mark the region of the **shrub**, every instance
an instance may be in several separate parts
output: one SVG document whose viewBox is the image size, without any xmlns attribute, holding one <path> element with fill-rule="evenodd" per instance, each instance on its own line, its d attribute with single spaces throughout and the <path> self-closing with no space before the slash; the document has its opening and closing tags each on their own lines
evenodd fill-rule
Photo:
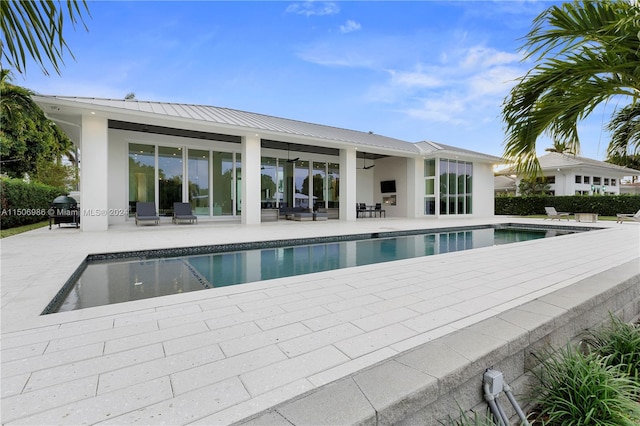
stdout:
<svg viewBox="0 0 640 426">
<path fill-rule="evenodd" d="M 602 358 L 605 364 L 611 366 L 619 366 L 621 370 L 637 383 L 637 392 L 640 394 L 640 329 L 637 325 L 626 323 L 620 319 L 612 315 L 611 322 L 607 325 L 597 329 L 588 331 L 584 340 L 591 350 Z"/>
<path fill-rule="evenodd" d="M 613 196 L 559 196 L 495 197 L 495 215 L 545 215 L 544 206 L 553 206 L 559 211 L 576 213 L 577 212 L 586 212 L 597 213 L 603 216 L 614 216 L 618 213 L 634 213 L 640 210 L 640 195 L 623 195 Z"/>
<path fill-rule="evenodd" d="M 634 400 L 636 384 L 620 370 L 618 366 L 606 365 L 597 353 L 583 354 L 576 347 L 568 346 L 553 354 L 544 354 L 540 368 L 533 371 L 538 383 L 533 390 L 538 408 L 539 418 L 544 419 L 544 424 L 551 426 L 555 425 L 570 426 L 574 425 L 591 426 L 637 426 L 640 419 L 640 404 Z"/>
<path fill-rule="evenodd" d="M 0 180 L 0 203 L 1 213 L 0 226 L 4 229 L 40 222 L 48 218 L 47 211 L 53 199 L 60 195 L 64 195 L 67 193 L 62 189 L 49 186 L 37 183 L 27 183 L 19 179 L 8 179 L 4 178 Z"/>
</svg>

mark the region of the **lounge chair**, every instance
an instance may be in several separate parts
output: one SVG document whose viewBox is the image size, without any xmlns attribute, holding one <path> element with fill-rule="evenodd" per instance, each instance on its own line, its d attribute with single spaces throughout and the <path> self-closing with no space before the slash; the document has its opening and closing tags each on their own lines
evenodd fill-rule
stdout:
<svg viewBox="0 0 640 426">
<path fill-rule="evenodd" d="M 173 215 L 172 222 L 177 224 L 180 221 L 189 221 L 189 223 L 197 223 L 197 217 L 193 214 L 191 206 L 189 203 L 177 202 L 173 202 Z"/>
<path fill-rule="evenodd" d="M 621 223 L 624 221 L 640 222 L 640 210 L 639 210 L 634 214 L 622 214 L 620 213 L 616 214 L 617 219 L 616 221 L 617 223 Z"/>
<path fill-rule="evenodd" d="M 569 215 L 572 213 L 566 212 L 557 212 L 555 208 L 556 207 L 545 207 L 545 209 L 547 216 L 546 220 L 547 218 L 552 220 L 556 219 L 560 220 L 562 218 L 566 218 L 568 222 L 569 220 Z"/>
<path fill-rule="evenodd" d="M 137 227 L 139 221 L 154 221 L 156 225 L 159 223 L 159 219 L 154 202 L 137 202 L 136 204 L 135 223 Z"/>
</svg>

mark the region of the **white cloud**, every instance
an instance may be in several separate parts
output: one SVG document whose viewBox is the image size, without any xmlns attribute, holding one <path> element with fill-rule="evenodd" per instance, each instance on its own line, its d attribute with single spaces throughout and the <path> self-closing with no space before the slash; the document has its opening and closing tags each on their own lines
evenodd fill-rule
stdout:
<svg viewBox="0 0 640 426">
<path fill-rule="evenodd" d="M 304 48 L 298 52 L 298 57 L 305 61 L 324 66 L 354 67 L 371 68 L 375 68 L 375 59 L 370 56 L 367 52 L 360 49 L 347 46 L 343 46 L 338 50 L 330 43 L 323 43 Z"/>
<path fill-rule="evenodd" d="M 331 15 L 339 13 L 339 8 L 337 4 L 333 2 L 318 2 L 311 0 L 306 1 L 301 3 L 292 3 L 287 7 L 286 12 L 308 16 L 316 16 Z"/>
<path fill-rule="evenodd" d="M 391 84 L 394 85 L 412 88 L 423 88 L 438 87 L 443 84 L 442 79 L 432 73 L 423 71 L 422 67 L 419 66 L 417 70 L 405 72 L 404 71 L 390 70 L 388 71 L 391 76 Z"/>
<path fill-rule="evenodd" d="M 356 22 L 352 20 L 347 20 L 345 24 L 340 26 L 340 32 L 345 34 L 350 32 L 357 31 L 361 29 L 361 24 Z"/>
<path fill-rule="evenodd" d="M 486 122 L 497 119 L 502 102 L 515 82 L 524 72 L 519 63 L 521 56 L 482 46 L 451 48 L 446 53 L 432 56 L 439 59 L 427 64 L 418 64 L 411 70 L 388 70 L 390 78 L 384 86 L 376 87 L 373 98 L 394 103 L 410 117 L 433 122 L 447 123 L 455 125 L 466 125 L 479 122 Z"/>
</svg>

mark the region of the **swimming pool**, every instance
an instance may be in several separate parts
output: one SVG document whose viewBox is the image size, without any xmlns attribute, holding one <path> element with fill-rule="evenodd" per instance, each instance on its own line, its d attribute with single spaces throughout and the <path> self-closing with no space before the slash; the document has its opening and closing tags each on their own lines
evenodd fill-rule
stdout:
<svg viewBox="0 0 640 426">
<path fill-rule="evenodd" d="M 307 239 L 280 240 L 261 242 L 94 255 L 88 257 L 49 304 L 43 314 L 67 311 L 187 292 L 370 264 L 397 260 L 557 236 L 588 230 L 583 228 L 541 226 L 536 228 L 511 225 L 506 224 L 471 227 L 390 232 Z"/>
</svg>

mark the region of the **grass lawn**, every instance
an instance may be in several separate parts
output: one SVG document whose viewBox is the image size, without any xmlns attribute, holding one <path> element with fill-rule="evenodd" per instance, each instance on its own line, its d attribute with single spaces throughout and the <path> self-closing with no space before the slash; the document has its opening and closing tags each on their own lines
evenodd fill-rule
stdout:
<svg viewBox="0 0 640 426">
<path fill-rule="evenodd" d="M 617 220 L 616 216 L 598 216 L 598 221 L 615 221 Z M 523 217 L 528 218 L 543 219 L 547 218 L 547 215 L 527 215 L 525 216 L 520 216 Z M 572 220 L 574 218 L 570 217 L 571 221 Z M 564 223 L 565 222 L 567 221 L 563 219 Z"/>
<path fill-rule="evenodd" d="M 0 238 L 3 238 L 19 234 L 21 233 L 48 226 L 49 223 L 48 220 L 33 224 L 17 227 L 6 229 L 0 229 Z"/>
</svg>

